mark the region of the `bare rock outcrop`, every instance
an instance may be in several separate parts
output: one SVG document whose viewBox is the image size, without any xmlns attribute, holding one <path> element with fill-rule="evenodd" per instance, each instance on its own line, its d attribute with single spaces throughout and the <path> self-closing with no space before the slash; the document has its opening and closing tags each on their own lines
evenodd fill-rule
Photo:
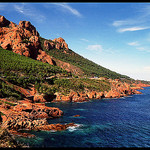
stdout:
<svg viewBox="0 0 150 150">
<path fill-rule="evenodd" d="M 44 43 L 44 47 L 47 51 L 48 50 L 55 48 L 55 46 L 54 42 L 51 42 L 47 40 L 45 40 Z"/>
<path fill-rule="evenodd" d="M 55 48 L 56 47 L 58 49 L 65 48 L 66 50 L 70 49 L 68 47 L 68 45 L 62 37 L 57 38 L 53 39 L 53 43 L 54 41 L 56 44 Z"/>
<path fill-rule="evenodd" d="M 0 15 L 0 27 L 4 27 L 9 26 L 10 22 L 11 21 L 8 21 L 5 17 Z"/>
<path fill-rule="evenodd" d="M 24 56 L 33 58 L 49 64 L 54 65 L 54 64 L 50 55 L 43 51 L 42 50 L 41 44 L 39 38 L 39 34 L 35 27 L 28 21 L 20 21 L 18 26 L 12 22 L 7 20 L 4 16 L 0 16 L 0 46 L 4 49 L 11 50 L 16 53 Z"/>
<path fill-rule="evenodd" d="M 27 101 L 23 100 L 25 101 L 20 101 L 20 104 L 17 105 L 10 108 L 11 107 L 7 108 L 7 109 L 2 106 L 0 106 L 0 109 L 3 114 L 5 114 L 2 118 L 3 127 L 10 129 L 17 130 L 22 129 L 26 129 L 33 130 L 38 126 L 48 125 L 47 119 L 50 118 L 55 118 L 59 117 L 63 115 L 63 111 L 62 111 L 58 108 L 52 107 L 48 107 L 44 105 L 46 104 L 35 103 L 31 103 L 28 101 Z"/>
</svg>

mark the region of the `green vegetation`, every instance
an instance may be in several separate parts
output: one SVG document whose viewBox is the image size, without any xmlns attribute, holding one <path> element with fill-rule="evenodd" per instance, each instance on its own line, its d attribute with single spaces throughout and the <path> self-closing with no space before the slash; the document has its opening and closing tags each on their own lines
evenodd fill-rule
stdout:
<svg viewBox="0 0 150 150">
<path fill-rule="evenodd" d="M 64 70 L 56 66 L 55 66 L 45 63 L 35 60 L 31 59 L 31 58 L 19 55 L 10 51 L 5 50 L 1 48 L 0 49 L 0 64 L 1 72 L 5 72 L 7 73 L 3 74 L 7 76 L 9 73 L 10 72 L 14 71 L 19 73 L 20 74 L 22 73 L 23 75 L 32 76 L 30 75 L 35 76 L 39 78 L 41 78 L 57 74 L 57 73 L 61 73 L 66 74 L 68 73 Z"/>
<path fill-rule="evenodd" d="M 0 80 L 0 97 L 4 98 L 7 97 L 13 97 L 17 99 L 22 99 L 23 97 L 23 95 L 19 92 L 13 89 L 13 87 L 6 84 L 4 81 Z"/>
<path fill-rule="evenodd" d="M 39 82 L 44 82 L 44 79 L 47 77 L 59 74 L 59 75 L 63 75 L 67 76 L 71 74 L 69 74 L 64 70 L 56 66 L 50 65 L 51 64 L 41 62 L 24 56 L 19 55 L 10 51 L 0 48 L 0 77 L 6 77 L 5 79 L 13 84 L 24 87 L 24 88 L 28 88 L 30 84 L 34 84 L 36 81 Z"/>
<path fill-rule="evenodd" d="M 64 95 L 65 95 L 69 94 L 71 90 L 78 92 L 83 92 L 87 90 L 87 89 L 93 91 L 91 90 L 102 91 L 109 91 L 110 89 L 110 83 L 107 81 L 95 80 L 86 78 L 82 78 L 76 79 L 78 78 L 74 78 L 70 79 L 54 79 L 53 83 L 51 84 L 44 84 L 46 83 L 38 84 L 36 85 L 39 92 L 42 93 L 52 95 L 56 92 L 59 92 L 63 94 Z"/>
<path fill-rule="evenodd" d="M 61 77 L 68 77 L 72 75 L 59 67 L 45 63 L 32 59 L 28 57 L 22 56 L 7 50 L 0 48 L 0 77 L 3 77 L 7 81 L 15 85 L 25 88 L 30 88 L 33 84 L 39 93 L 43 93 L 46 95 L 54 95 L 55 92 L 59 92 L 66 95 L 72 90 L 78 92 L 83 92 L 88 90 L 105 91 L 110 90 L 110 82 L 103 80 L 93 80 L 88 78 L 70 78 L 68 79 L 64 78 L 60 78 L 60 79 L 56 77 L 57 75 Z M 129 77 L 118 74 L 98 65 L 86 59 L 70 50 L 67 51 L 67 54 L 65 54 L 63 49 L 59 50 L 57 49 L 53 49 L 46 52 L 50 54 L 50 55 L 54 57 L 63 61 L 68 62 L 82 69 L 84 73 L 83 77 L 85 76 L 89 77 L 94 76 L 101 76 L 114 79 L 115 78 L 123 78 L 126 80 L 130 79 Z M 0 80 L 0 97 L 4 98 L 5 97 L 11 97 L 12 102 L 14 98 L 18 99 L 22 99 L 23 95 L 19 92 L 14 90 L 12 86 L 8 85 L 2 80 Z M 42 46 L 45 39 L 41 38 L 40 37 Z M 46 77 L 53 77 L 53 78 L 46 79 Z"/>
</svg>

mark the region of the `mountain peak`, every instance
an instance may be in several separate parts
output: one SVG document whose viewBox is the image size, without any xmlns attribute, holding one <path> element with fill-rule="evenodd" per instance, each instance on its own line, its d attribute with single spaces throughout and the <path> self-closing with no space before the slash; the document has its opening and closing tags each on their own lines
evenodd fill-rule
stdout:
<svg viewBox="0 0 150 150">
<path fill-rule="evenodd" d="M 37 32 L 35 27 L 28 21 L 20 21 L 18 26 L 22 28 L 24 28 L 28 30 L 33 33 L 34 36 L 39 36 L 39 33 Z"/>
<path fill-rule="evenodd" d="M 0 15 L 0 27 L 4 27 L 9 25 L 10 23 L 11 22 L 7 20 L 4 16 Z"/>
</svg>

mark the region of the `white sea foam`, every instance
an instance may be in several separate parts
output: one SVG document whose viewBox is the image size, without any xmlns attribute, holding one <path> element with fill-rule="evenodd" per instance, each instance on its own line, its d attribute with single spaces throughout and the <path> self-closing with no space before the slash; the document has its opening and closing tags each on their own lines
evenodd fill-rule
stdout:
<svg viewBox="0 0 150 150">
<path fill-rule="evenodd" d="M 56 130 L 49 130 L 51 131 L 47 131 L 50 132 L 56 132 Z"/>
<path fill-rule="evenodd" d="M 72 132 L 76 130 L 78 130 L 79 127 L 83 126 L 83 124 L 74 124 L 77 126 L 71 126 L 67 128 L 70 132 Z"/>
</svg>

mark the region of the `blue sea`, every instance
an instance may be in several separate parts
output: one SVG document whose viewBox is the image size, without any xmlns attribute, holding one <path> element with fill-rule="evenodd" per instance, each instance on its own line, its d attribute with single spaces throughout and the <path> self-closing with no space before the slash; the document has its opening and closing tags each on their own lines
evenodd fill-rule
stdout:
<svg viewBox="0 0 150 150">
<path fill-rule="evenodd" d="M 39 132 L 31 131 L 27 131 L 37 136 L 34 138 L 24 138 L 18 137 L 19 141 L 23 142 L 32 147 L 84 147 L 88 148 L 95 147 L 112 147 L 116 148 L 125 147 L 150 147 L 150 87 L 143 88 L 145 90 L 140 90 L 143 94 L 138 95 L 134 95 L 126 97 L 113 99 L 100 99 L 98 100 L 94 99 L 87 102 L 81 103 L 71 103 L 66 102 L 58 103 L 48 103 L 45 105 L 52 107 L 52 106 L 60 108 L 64 113 L 64 114 L 61 118 L 53 119 L 48 120 L 49 123 L 67 123 L 74 122 L 78 127 L 71 127 L 64 131 L 59 131 L 55 132 L 51 131 L 37 131 Z M 72 117 L 75 115 L 80 115 L 80 117 Z"/>
</svg>

